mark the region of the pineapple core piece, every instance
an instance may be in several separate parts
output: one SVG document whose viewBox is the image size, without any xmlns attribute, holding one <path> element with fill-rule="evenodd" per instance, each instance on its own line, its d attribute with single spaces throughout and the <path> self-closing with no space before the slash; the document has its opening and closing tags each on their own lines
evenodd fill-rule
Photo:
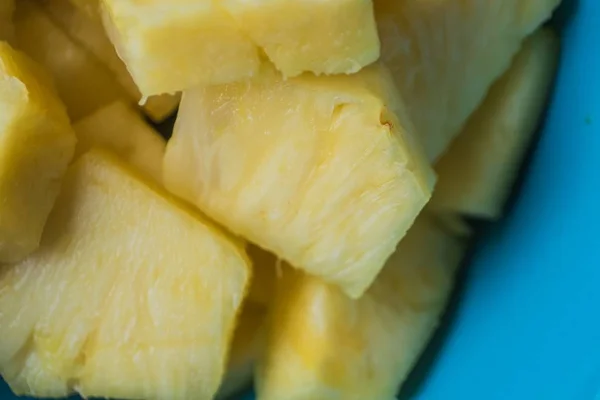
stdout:
<svg viewBox="0 0 600 400">
<path fill-rule="evenodd" d="M 72 120 L 75 121 L 90 114 L 96 110 L 117 100 L 128 98 L 126 92 L 116 81 L 110 71 L 90 54 L 73 42 L 48 16 L 37 1 L 20 1 L 17 6 L 15 22 L 16 28 L 16 42 L 17 46 L 48 70 L 56 82 L 58 93 L 67 106 L 67 110 Z"/>
<path fill-rule="evenodd" d="M 166 144 L 164 139 L 134 110 L 124 103 L 116 102 L 79 121 L 73 126 L 78 139 L 78 144 L 76 148 L 76 157 L 84 153 L 93 147 L 101 147 L 109 149 L 149 178 L 153 179 L 157 182 L 162 182 L 162 163 Z"/>
<path fill-rule="evenodd" d="M 0 211 L 0 262 L 12 262 L 20 260 L 38 247 L 44 226 L 58 194 L 62 178 L 73 155 L 76 140 L 64 107 L 54 89 L 48 76 L 25 55 L 13 49 L 6 42 L 0 42 L 0 193 L 2 193 Z"/>
<path fill-rule="evenodd" d="M 512 59 L 519 49 L 523 39 L 536 30 L 538 26 L 548 19 L 560 0 L 504 0 L 500 1 L 476 0 L 412 0 L 408 1 L 388 0 L 375 0 L 376 15 L 382 44 L 382 59 L 391 69 L 397 86 L 407 103 L 407 108 L 430 160 L 435 161 L 443 154 L 451 142 L 461 131 L 468 118 L 482 101 L 490 87 L 509 67 Z"/>
<path fill-rule="evenodd" d="M 503 207 L 512 187 L 529 143 L 537 127 L 549 94 L 558 63 L 559 47 L 558 39 L 552 31 L 543 28 L 525 41 L 522 49 L 515 59 L 512 66 L 492 88 L 484 102 L 469 120 L 465 128 L 436 166 L 439 176 L 439 182 L 430 206 L 438 211 L 460 213 L 471 216 L 495 219 L 501 216 Z"/>
<path fill-rule="evenodd" d="M 250 303 L 246 303 L 238 319 L 232 343 L 229 351 L 227 371 L 216 398 L 221 399 L 227 399 L 249 386 L 251 384 L 254 373 L 255 364 L 264 345 L 264 323 L 266 315 L 266 310 Z"/>
<path fill-rule="evenodd" d="M 362 298 L 355 300 L 348 298 L 339 289 L 307 275 L 296 272 L 291 274 L 286 269 L 279 287 L 268 324 L 265 350 L 259 359 L 257 369 L 257 393 L 260 400 L 299 399 L 338 400 L 393 399 L 436 328 L 451 289 L 455 271 L 463 255 L 464 243 L 448 234 L 427 214 L 422 214 L 402 241 L 374 283 Z"/>
<path fill-rule="evenodd" d="M 435 178 L 418 147 L 412 145 L 411 128 L 385 68 L 377 65 L 362 70 L 357 74 L 319 77 L 309 74 L 286 80 L 270 69 L 265 69 L 257 79 L 249 82 L 193 89 L 184 93 L 173 137 L 168 144 L 163 168 L 165 184 L 171 191 L 195 204 L 210 216 L 239 235 L 286 260 L 296 267 L 340 286 L 350 297 L 359 297 L 372 282 L 429 198 Z"/>
<path fill-rule="evenodd" d="M 376 60 L 379 55 L 379 44 L 371 0 L 331 0 L 320 2 L 301 0 L 261 0 L 257 1 L 235 0 L 219 1 L 195 0 L 151 0 L 142 2 L 137 0 L 101 0 L 101 7 L 104 21 L 112 40 L 143 95 L 176 92 L 197 85 L 220 84 L 243 80 L 256 74 L 262 61 L 259 54 L 264 53 L 285 76 L 294 76 L 306 71 L 317 73 L 351 73 Z"/>
<path fill-rule="evenodd" d="M 69 35 L 71 39 L 90 52 L 110 69 L 118 81 L 128 93 L 133 102 L 138 103 L 143 98 L 140 93 L 125 65 L 118 56 L 103 27 L 98 14 L 93 17 L 73 5 L 67 0 L 45 0 L 41 3 L 54 22 Z M 148 97 L 142 106 L 143 111 L 155 122 L 160 122 L 173 113 L 179 104 L 180 95 L 164 95 Z"/>
<path fill-rule="evenodd" d="M 49 219 L 39 250 L 20 263 L 0 269 L 0 372 L 16 394 L 46 397 L 63 397 L 75 391 L 86 397 L 136 399 L 212 399 L 218 388 L 224 371 L 227 349 L 249 280 L 250 269 L 243 248 L 217 229 L 156 188 L 148 186 L 113 158 L 101 152 L 91 151 L 71 166 L 56 205 Z"/>
<path fill-rule="evenodd" d="M 14 30 L 12 19 L 14 11 L 15 5 L 15 0 L 0 0 L 0 40 L 7 40 L 13 38 Z"/>
</svg>

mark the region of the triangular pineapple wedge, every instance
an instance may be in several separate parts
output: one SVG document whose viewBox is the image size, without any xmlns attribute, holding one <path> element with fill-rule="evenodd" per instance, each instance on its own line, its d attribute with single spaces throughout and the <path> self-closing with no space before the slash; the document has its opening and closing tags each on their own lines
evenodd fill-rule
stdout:
<svg viewBox="0 0 600 400">
<path fill-rule="evenodd" d="M 375 0 L 376 15 L 382 43 L 382 59 L 391 69 L 396 83 L 407 104 L 408 110 L 430 160 L 437 160 L 463 127 L 467 119 L 482 101 L 493 82 L 509 67 L 513 57 L 519 50 L 522 41 L 547 19 L 561 0 Z"/>
<path fill-rule="evenodd" d="M 250 269 L 243 247 L 157 188 L 149 186 L 117 160 L 101 152 L 91 151 L 71 166 L 56 205 L 48 221 L 39 250 L 20 263 L 0 269 L 0 373 L 17 394 L 45 397 L 62 397 L 76 391 L 85 397 L 136 399 L 211 399 L 217 390 L 224 372 L 228 344 L 232 336 L 236 317 L 248 286 Z"/>
<path fill-rule="evenodd" d="M 133 0 L 101 0 L 101 8 L 105 25 L 112 40 L 142 93 L 147 96 L 156 94 L 177 92 L 193 86 L 228 83 L 244 80 L 255 75 L 260 68 L 262 52 L 287 76 L 294 76 L 306 71 L 331 74 L 356 72 L 362 67 L 375 61 L 379 56 L 379 43 L 371 0 L 331 0 L 320 2 L 301 0 L 263 0 L 250 2 L 245 0 L 209 1 L 174 0 L 168 3 L 160 0 L 141 1 Z"/>
<path fill-rule="evenodd" d="M 0 0 L 0 40 L 8 40 L 13 38 L 14 33 L 14 29 L 12 19 L 14 11 L 15 5 L 15 0 Z"/>
<path fill-rule="evenodd" d="M 430 197 L 434 176 L 418 147 L 413 145 L 412 128 L 385 68 L 377 65 L 362 70 L 357 74 L 319 77 L 309 74 L 286 80 L 271 69 L 264 69 L 260 76 L 250 82 L 193 89 L 184 93 L 173 137 L 168 143 L 164 166 L 165 185 L 174 193 L 191 202 L 232 231 L 309 273 L 340 286 L 352 297 L 359 297 L 371 283 Z"/>
<path fill-rule="evenodd" d="M 231 342 L 228 358 L 227 371 L 216 398 L 219 399 L 229 399 L 234 395 L 246 388 L 251 384 L 254 374 L 255 365 L 258 358 L 264 347 L 265 332 L 264 327 L 267 313 L 265 308 L 250 303 L 246 303 L 243 308 L 237 323 L 232 343 Z"/>
<path fill-rule="evenodd" d="M 436 166 L 439 176 L 439 182 L 432 200 L 431 207 L 441 212 L 453 212 L 478 217 L 494 219 L 500 217 L 507 198 L 513 185 L 527 148 L 538 125 L 552 85 L 558 63 L 559 45 L 557 36 L 548 29 L 542 29 L 526 40 L 522 49 L 518 54 L 511 67 L 492 88 L 483 103 L 469 120 L 465 128 Z"/>
<path fill-rule="evenodd" d="M 402 383 L 412 368 L 437 326 L 451 290 L 455 271 L 463 255 L 464 243 L 440 228 L 430 216 L 421 214 L 369 290 L 359 300 L 350 299 L 337 289 L 313 277 L 287 270 L 279 287 L 268 322 L 265 350 L 258 362 L 256 380 L 258 400 L 301 399 L 338 400 L 393 399 Z"/>
<path fill-rule="evenodd" d="M 67 106 L 67 110 L 71 119 L 75 121 L 90 114 L 96 110 L 117 100 L 128 98 L 126 92 L 116 81 L 111 72 L 92 56 L 72 41 L 43 11 L 37 0 L 20 0 L 17 4 L 17 11 L 15 16 L 16 34 L 16 45 L 36 61 L 48 70 L 56 83 L 58 93 Z"/>
<path fill-rule="evenodd" d="M 75 153 L 76 158 L 93 147 L 101 147 L 113 151 L 121 158 L 142 173 L 158 182 L 162 182 L 162 165 L 166 142 L 138 113 L 127 104 L 122 102 L 116 102 L 97 111 L 91 115 L 80 120 L 73 125 L 78 141 Z"/>
<path fill-rule="evenodd" d="M 44 226 L 58 194 L 63 175 L 73 155 L 76 140 L 64 107 L 58 97 L 49 77 L 33 61 L 4 42 L 0 42 L 0 191 L 2 200 L 0 204 L 0 262 L 10 262 L 19 260 L 34 250 L 39 244 Z"/>
<path fill-rule="evenodd" d="M 118 81 L 136 104 L 141 100 L 142 96 L 123 62 L 118 56 L 104 29 L 98 14 L 93 17 L 73 5 L 67 0 L 44 0 L 40 3 L 56 24 L 68 34 L 70 38 L 86 49 L 111 70 Z M 179 103 L 180 95 L 166 95 L 152 96 L 146 99 L 141 107 L 148 116 L 155 122 L 161 122 L 175 111 Z"/>
</svg>

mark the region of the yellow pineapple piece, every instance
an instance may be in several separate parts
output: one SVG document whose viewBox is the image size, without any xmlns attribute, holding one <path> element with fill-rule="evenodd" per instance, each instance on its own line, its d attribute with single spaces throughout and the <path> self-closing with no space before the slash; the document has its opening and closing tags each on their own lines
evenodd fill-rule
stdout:
<svg viewBox="0 0 600 400">
<path fill-rule="evenodd" d="M 17 46 L 48 70 L 54 79 L 59 95 L 66 105 L 71 119 L 75 121 L 90 114 L 94 111 L 119 99 L 128 99 L 127 95 L 123 88 L 118 84 L 108 69 L 87 52 L 74 43 L 43 11 L 40 4 L 36 1 L 27 1 L 23 0 L 18 3 L 16 15 L 16 42 Z"/>
<path fill-rule="evenodd" d="M 2 193 L 0 211 L 0 262 L 12 262 L 20 260 L 38 247 L 44 226 L 58 194 L 63 175 L 73 154 L 76 140 L 64 107 L 51 84 L 50 79 L 33 61 L 4 42 L 0 42 L 0 193 Z"/>
<path fill-rule="evenodd" d="M 318 400 L 337 399 L 351 400 L 378 399 L 393 399 L 436 328 L 452 287 L 454 273 L 463 255 L 464 244 L 441 229 L 431 217 L 423 213 L 411 228 L 372 286 L 360 299 L 354 300 L 347 297 L 339 289 L 307 275 L 287 270 L 279 287 L 268 324 L 265 351 L 259 359 L 256 378 L 257 398 L 262 400 L 297 399 Z"/>
<path fill-rule="evenodd" d="M 12 19 L 14 11 L 15 5 L 14 0 L 0 0 L 0 40 L 8 40 L 13 38 L 14 33 L 14 29 Z"/>
<path fill-rule="evenodd" d="M 318 2 L 302 0 L 269 0 L 265 1 L 227 0 L 222 4 L 238 22 L 242 29 L 264 52 L 282 74 L 287 77 L 295 76 L 307 71 L 320 74 L 354 73 L 378 59 L 380 52 L 378 35 L 373 13 L 373 5 L 371 0 L 333 0 Z"/>
<path fill-rule="evenodd" d="M 391 69 L 398 88 L 405 99 L 409 113 L 430 160 L 438 160 L 453 139 L 459 134 L 468 118 L 482 101 L 490 87 L 508 68 L 514 55 L 518 52 L 523 39 L 533 32 L 538 26 L 548 19 L 560 0 L 504 0 L 500 1 L 462 0 L 374 0 L 382 47 L 382 59 Z"/>
<path fill-rule="evenodd" d="M 273 298 L 279 274 L 280 263 L 277 256 L 249 242 L 245 248 L 252 263 L 253 271 L 253 277 L 252 282 L 248 296 L 248 301 L 263 306 L 268 307 Z"/>
<path fill-rule="evenodd" d="M 553 82 L 558 61 L 559 49 L 558 37 L 548 29 L 542 29 L 527 39 L 511 67 L 492 88 L 483 103 L 469 120 L 465 128 L 436 166 L 440 179 L 430 206 L 438 211 L 460 213 L 472 216 L 494 219 L 501 216 L 503 207 L 513 185 L 530 140 L 537 127 Z"/>
<path fill-rule="evenodd" d="M 351 297 L 359 297 L 371 283 L 429 198 L 435 177 L 418 148 L 412 144 L 412 128 L 385 69 L 377 65 L 362 70 L 357 74 L 319 77 L 309 74 L 286 80 L 270 69 L 265 69 L 258 78 L 250 82 L 193 89 L 184 93 L 173 137 L 168 143 L 164 164 L 165 185 L 174 193 L 191 202 L 232 231 L 309 273 L 341 286 Z"/>
<path fill-rule="evenodd" d="M 255 365 L 260 353 L 264 347 L 264 325 L 266 314 L 266 309 L 247 303 L 246 303 L 243 308 L 238 321 L 229 353 L 227 371 L 218 393 L 217 399 L 228 399 L 233 395 L 248 387 L 252 381 L 254 373 Z"/>
<path fill-rule="evenodd" d="M 101 147 L 112 150 L 125 161 L 132 165 L 139 171 L 158 182 L 162 182 L 162 164 L 166 142 L 136 111 L 123 102 L 116 102 L 97 111 L 93 114 L 79 121 L 73 126 L 78 139 L 78 144 L 76 148 L 76 157 L 84 153 L 93 147 Z"/>
<path fill-rule="evenodd" d="M 236 317 L 247 288 L 250 272 L 247 258 L 241 245 L 155 187 L 148 186 L 115 159 L 101 152 L 91 151 L 70 167 L 61 192 L 47 225 L 39 250 L 20 263 L 0 269 L 0 372 L 16 394 L 46 397 L 62 397 L 76 391 L 85 397 L 144 399 L 211 399 L 217 390 L 224 372 L 228 344 L 232 336 Z"/>
<path fill-rule="evenodd" d="M 109 68 L 134 102 L 137 104 L 143 98 L 140 93 L 125 65 L 118 56 L 103 27 L 98 14 L 91 16 L 84 11 L 76 7 L 67 0 L 45 0 L 41 2 L 46 11 L 57 25 L 62 29 L 76 42 L 91 53 Z M 145 100 L 142 109 L 154 122 L 159 122 L 173 114 L 179 103 L 180 95 L 166 95 L 152 96 Z"/>
<path fill-rule="evenodd" d="M 146 96 L 164 93 L 173 93 L 198 84 L 215 84 L 244 79 L 253 76 L 259 68 L 260 62 L 258 50 L 252 41 L 238 29 L 238 25 L 230 15 L 221 7 L 220 2 L 204 1 L 175 0 L 167 3 L 163 0 L 153 0 L 142 2 L 131 0 L 102 0 L 101 6 L 107 31 L 120 56 L 125 62 L 142 94 Z"/>
<path fill-rule="evenodd" d="M 104 22 L 121 58 L 125 61 L 142 94 L 146 96 L 163 93 L 172 93 L 198 85 L 221 84 L 244 80 L 257 74 L 262 61 L 259 55 L 264 52 L 286 76 L 294 76 L 306 71 L 321 73 L 351 73 L 376 60 L 379 55 L 379 46 L 371 0 L 332 0 L 325 2 L 308 2 L 304 0 L 251 1 L 231 0 L 219 2 L 205 1 L 175 0 L 167 3 L 163 0 L 138 1 L 134 0 L 101 0 L 101 6 Z"/>
</svg>

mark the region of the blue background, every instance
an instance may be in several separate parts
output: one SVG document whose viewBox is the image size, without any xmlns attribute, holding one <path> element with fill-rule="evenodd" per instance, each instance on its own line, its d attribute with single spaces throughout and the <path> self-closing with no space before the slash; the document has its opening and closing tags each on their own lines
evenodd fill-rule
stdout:
<svg viewBox="0 0 600 400">
<path fill-rule="evenodd" d="M 483 229 L 447 318 L 447 322 L 410 378 L 400 398 L 424 400 L 470 399 L 585 400 L 600 400 L 600 238 L 600 29 L 600 2 L 596 0 L 566 0 L 559 19 L 563 25 L 563 52 L 557 83 L 539 141 L 533 150 L 531 160 L 509 213 L 502 222 Z M 14 399 L 6 387 L 0 386 L 0 400 Z"/>
</svg>

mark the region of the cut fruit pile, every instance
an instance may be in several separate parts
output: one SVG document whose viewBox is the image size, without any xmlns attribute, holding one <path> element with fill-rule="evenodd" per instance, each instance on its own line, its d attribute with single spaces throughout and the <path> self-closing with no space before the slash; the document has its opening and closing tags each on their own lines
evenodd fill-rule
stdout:
<svg viewBox="0 0 600 400">
<path fill-rule="evenodd" d="M 559 41 L 551 28 L 544 26 L 560 0 L 507 0 L 501 3 L 473 0 L 331 0 L 314 3 L 307 0 L 206 1 L 193 0 L 0 0 L 0 374 L 16 394 L 43 397 L 81 396 L 128 399 L 229 399 L 254 383 L 258 400 L 389 400 L 397 394 L 439 323 L 473 232 L 469 218 L 493 220 L 500 218 L 551 90 L 559 55 Z M 177 112 L 174 128 L 161 123 Z"/>
</svg>

